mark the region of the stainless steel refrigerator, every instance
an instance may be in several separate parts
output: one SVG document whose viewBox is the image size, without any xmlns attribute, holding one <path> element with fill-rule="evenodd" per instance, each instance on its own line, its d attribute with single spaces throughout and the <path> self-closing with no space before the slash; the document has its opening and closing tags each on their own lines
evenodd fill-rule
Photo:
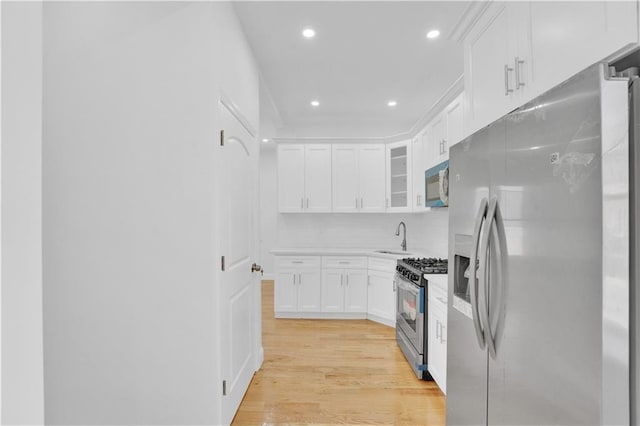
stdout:
<svg viewBox="0 0 640 426">
<path fill-rule="evenodd" d="M 451 425 L 563 425 L 630 424 L 629 341 L 629 78 L 617 77 L 608 66 L 597 64 L 458 143 L 450 151 L 449 259 L 450 269 L 448 318 L 447 423 Z"/>
</svg>

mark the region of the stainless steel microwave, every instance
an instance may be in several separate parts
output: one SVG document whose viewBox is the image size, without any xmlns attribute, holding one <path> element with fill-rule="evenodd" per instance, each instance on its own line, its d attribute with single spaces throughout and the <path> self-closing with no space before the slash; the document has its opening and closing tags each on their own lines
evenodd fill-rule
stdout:
<svg viewBox="0 0 640 426">
<path fill-rule="evenodd" d="M 447 160 L 425 171 L 425 207 L 444 207 L 448 206 L 449 192 L 449 161 Z"/>
</svg>

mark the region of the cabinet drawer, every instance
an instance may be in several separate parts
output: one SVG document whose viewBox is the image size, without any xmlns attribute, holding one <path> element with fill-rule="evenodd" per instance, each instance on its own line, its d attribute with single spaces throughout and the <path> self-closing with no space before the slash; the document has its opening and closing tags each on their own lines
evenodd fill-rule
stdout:
<svg viewBox="0 0 640 426">
<path fill-rule="evenodd" d="M 447 292 L 437 286 L 436 286 L 429 282 L 428 289 L 428 295 L 427 297 L 429 301 L 433 301 L 437 305 L 441 305 L 445 310 L 447 306 Z"/>
<path fill-rule="evenodd" d="M 388 259 L 372 257 L 368 257 L 368 269 L 376 270 L 383 272 L 394 272 L 398 261 L 392 259 Z"/>
<path fill-rule="evenodd" d="M 312 268 L 319 269 L 321 264 L 320 256 L 277 256 L 276 259 L 276 265 L 277 269 L 293 268 L 297 269 L 304 268 Z"/>
<path fill-rule="evenodd" d="M 333 268 L 352 269 L 356 268 L 361 269 L 367 269 L 367 257 L 343 256 L 322 256 L 322 268 Z"/>
</svg>

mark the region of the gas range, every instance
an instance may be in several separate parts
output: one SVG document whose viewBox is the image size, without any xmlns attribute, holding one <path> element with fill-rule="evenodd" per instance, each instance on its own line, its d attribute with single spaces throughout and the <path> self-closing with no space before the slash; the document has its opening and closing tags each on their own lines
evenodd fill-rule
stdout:
<svg viewBox="0 0 640 426">
<path fill-rule="evenodd" d="M 448 259 L 432 258 L 404 258 L 397 261 L 396 271 L 406 279 L 419 286 L 425 286 L 427 281 L 423 276 L 423 274 L 446 274 L 448 271 Z"/>
</svg>

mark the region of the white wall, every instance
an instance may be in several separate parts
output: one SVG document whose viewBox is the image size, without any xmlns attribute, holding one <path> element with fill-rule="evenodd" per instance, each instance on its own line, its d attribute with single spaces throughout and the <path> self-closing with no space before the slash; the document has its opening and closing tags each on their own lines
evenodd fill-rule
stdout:
<svg viewBox="0 0 640 426">
<path fill-rule="evenodd" d="M 44 415 L 43 394 L 42 291 L 41 161 L 42 103 L 42 3 L 2 2 L 2 232 L 2 394 L 2 424 L 42 424 Z"/>
<path fill-rule="evenodd" d="M 217 99 L 222 90 L 243 112 L 256 128 L 258 124 L 258 80 L 253 60 L 229 3 L 193 2 L 46 2 L 44 6 L 44 125 L 43 158 L 45 374 L 45 415 L 47 424 L 214 424 L 219 423 L 221 384 L 219 368 L 218 318 L 215 311 L 217 242 L 214 228 L 216 171 L 213 165 L 219 133 Z"/>
<path fill-rule="evenodd" d="M 422 249 L 431 254 L 441 257 L 447 257 L 448 239 L 448 209 L 434 209 L 426 213 L 360 214 L 282 214 L 277 212 L 277 156 L 276 149 L 266 147 L 262 152 L 260 169 L 261 177 L 261 203 L 262 226 L 261 235 L 264 267 L 268 274 L 274 273 L 273 255 L 269 254 L 269 250 L 276 248 L 303 247 L 346 247 L 387 248 L 400 249 L 401 237 L 396 237 L 395 232 L 399 222 L 404 221 L 407 228 L 407 243 L 408 251 Z"/>
</svg>

